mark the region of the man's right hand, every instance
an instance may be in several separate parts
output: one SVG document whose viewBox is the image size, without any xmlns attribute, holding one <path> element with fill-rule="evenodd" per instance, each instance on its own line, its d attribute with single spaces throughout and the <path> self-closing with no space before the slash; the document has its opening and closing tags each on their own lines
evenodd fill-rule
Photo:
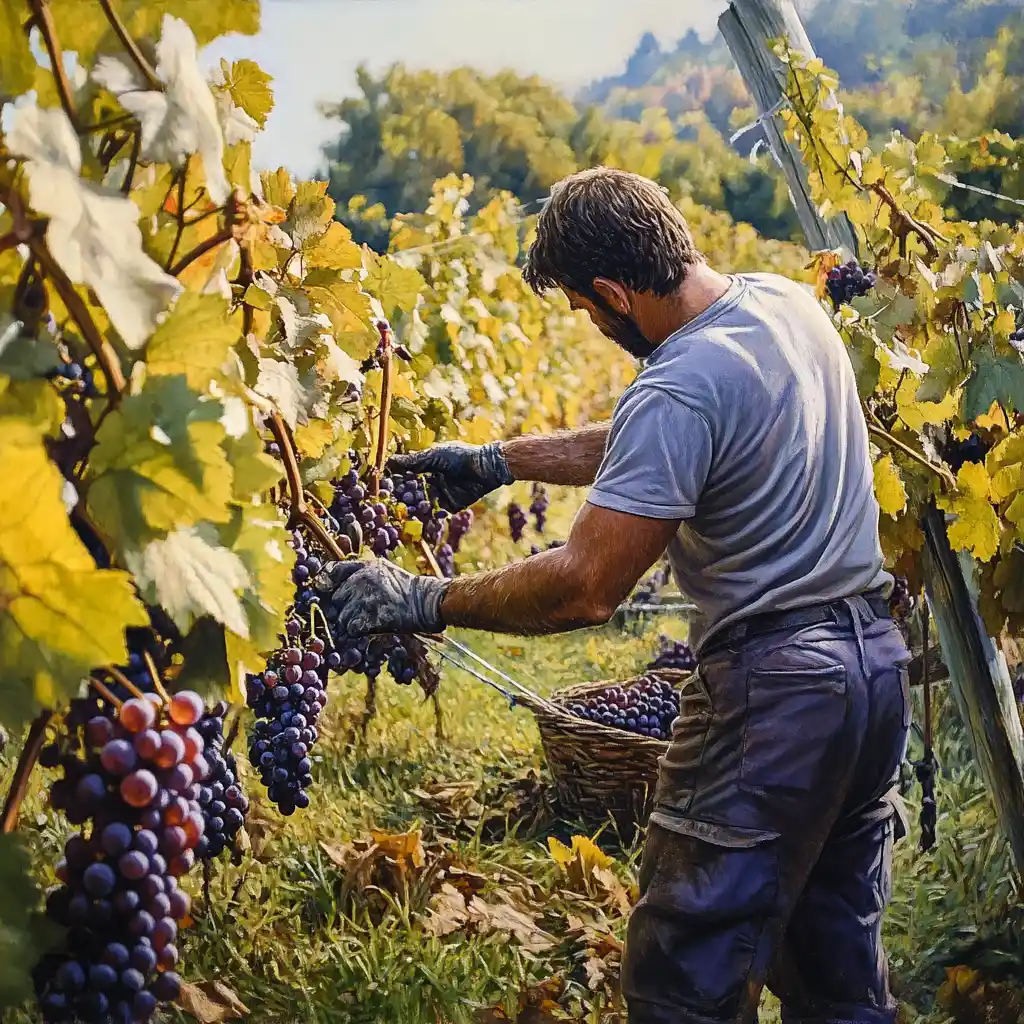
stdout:
<svg viewBox="0 0 1024 1024">
<path fill-rule="evenodd" d="M 453 514 L 472 505 L 497 488 L 515 482 L 498 442 L 478 446 L 457 442 L 445 442 L 419 452 L 393 456 L 387 463 L 387 472 L 396 473 L 401 472 L 432 475 L 439 504 Z"/>
</svg>

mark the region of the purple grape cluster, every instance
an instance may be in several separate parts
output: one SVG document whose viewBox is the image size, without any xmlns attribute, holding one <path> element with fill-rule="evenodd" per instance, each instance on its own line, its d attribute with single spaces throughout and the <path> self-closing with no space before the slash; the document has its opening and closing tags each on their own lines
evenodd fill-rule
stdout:
<svg viewBox="0 0 1024 1024">
<path fill-rule="evenodd" d="M 536 544 L 532 544 L 530 554 L 535 555 L 539 553 L 543 550 L 550 550 L 562 547 L 565 545 L 565 541 L 559 540 L 551 540 L 546 546 L 546 548 L 542 548 Z"/>
<path fill-rule="evenodd" d="M 348 536 L 353 552 L 358 553 L 365 542 L 378 557 L 386 556 L 397 548 L 400 542 L 400 531 L 391 521 L 384 499 L 392 489 L 393 483 L 388 477 L 382 478 L 379 488 L 380 494 L 377 500 L 368 497 L 368 490 L 361 480 L 355 453 L 350 453 L 350 460 L 353 466 L 343 478 L 335 482 L 335 496 L 331 508 L 332 515 L 337 519 L 337 527 L 330 532 Z"/>
<path fill-rule="evenodd" d="M 697 662 L 693 652 L 689 645 L 680 641 L 674 641 L 663 634 L 659 639 L 660 648 L 656 656 L 647 666 L 647 670 L 670 669 L 685 671 L 692 671 L 697 667 Z"/>
<path fill-rule="evenodd" d="M 1018 328 L 1009 334 L 1009 341 L 1012 347 L 1020 353 L 1024 353 L 1024 328 Z"/>
<path fill-rule="evenodd" d="M 978 433 L 972 433 L 970 437 L 962 440 L 951 434 L 946 442 L 940 447 L 939 452 L 955 474 L 965 463 L 983 463 L 993 445 Z"/>
<path fill-rule="evenodd" d="M 655 676 L 644 676 L 628 687 L 613 686 L 570 705 L 568 709 L 571 714 L 580 718 L 655 739 L 664 740 L 670 736 L 672 723 L 678 713 L 679 693 L 668 681 Z"/>
<path fill-rule="evenodd" d="M 59 366 L 47 372 L 45 376 L 50 380 L 58 380 L 66 382 L 69 392 L 73 391 L 85 398 L 93 398 L 98 397 L 99 393 L 96 387 L 92 370 L 79 362 L 75 360 L 64 362 Z"/>
<path fill-rule="evenodd" d="M 177 932 L 191 905 L 188 895 L 178 887 L 178 879 L 190 870 L 206 826 L 197 798 L 209 770 L 204 741 L 196 727 L 203 714 L 202 698 L 186 690 L 175 695 L 166 707 L 156 696 L 124 701 L 115 719 L 100 713 L 40 753 L 42 766 L 63 768 L 64 776 L 51 786 L 50 803 L 82 830 L 70 836 L 55 872 L 60 884 L 46 895 L 46 917 L 67 929 L 65 950 L 43 956 L 32 973 L 43 1021 L 142 1022 L 150 1020 L 161 1002 L 173 1001 L 179 993 Z"/>
<path fill-rule="evenodd" d="M 306 616 L 315 597 L 311 582 L 323 567 L 323 560 L 319 555 L 310 552 L 302 533 L 298 530 L 293 530 L 290 544 L 296 553 L 296 559 L 292 577 L 296 586 L 295 609 L 298 615 Z"/>
<path fill-rule="evenodd" d="M 329 669 L 340 670 L 343 658 L 336 650 L 326 654 L 324 641 L 316 635 L 301 643 L 302 622 L 293 618 L 287 625 L 288 639 L 291 645 L 276 653 L 262 674 L 249 676 L 247 680 L 247 703 L 255 713 L 257 720 L 253 730 L 249 752 L 249 760 L 258 771 L 271 799 L 282 814 L 289 815 L 309 805 L 308 788 L 313 782 L 311 752 L 318 737 L 317 721 L 328 699 L 326 686 Z"/>
<path fill-rule="evenodd" d="M 529 521 L 518 503 L 513 502 L 509 504 L 507 511 L 508 522 L 511 536 L 514 543 L 518 543 L 522 538 L 524 529 Z"/>
<path fill-rule="evenodd" d="M 469 532 L 474 520 L 473 510 L 468 508 L 452 515 L 448 522 L 447 542 L 454 554 L 458 552 L 463 537 Z"/>
<path fill-rule="evenodd" d="M 911 591 L 908 579 L 902 576 L 897 576 L 894 583 L 894 587 L 889 599 L 889 609 L 893 619 L 904 620 L 912 614 L 917 604 L 917 596 Z"/>
<path fill-rule="evenodd" d="M 533 484 L 532 501 L 529 507 L 530 514 L 534 516 L 536 532 L 543 534 L 546 520 L 546 512 L 549 506 L 549 502 L 545 488 L 538 484 Z"/>
<path fill-rule="evenodd" d="M 829 272 L 827 280 L 827 289 L 836 310 L 842 305 L 850 302 L 855 297 L 866 295 L 874 286 L 877 280 L 877 274 L 873 271 L 865 271 L 856 260 L 851 260 L 844 264 L 834 268 Z"/>
<path fill-rule="evenodd" d="M 237 763 L 231 751 L 224 752 L 224 717 L 228 706 L 223 702 L 219 702 L 208 710 L 195 726 L 205 742 L 204 755 L 210 767 L 210 774 L 199 791 L 197 801 L 202 809 L 205 825 L 204 834 L 196 848 L 196 854 L 200 859 L 213 860 L 226 849 L 234 850 L 236 837 L 244 824 L 249 805 L 237 775 Z"/>
<path fill-rule="evenodd" d="M 445 577 L 450 578 L 456 574 L 456 570 L 454 558 L 454 551 L 449 543 L 444 543 L 438 547 L 436 554 L 436 558 L 438 565 Z"/>
<path fill-rule="evenodd" d="M 396 503 L 405 506 L 406 518 L 419 520 L 423 526 L 423 538 L 429 545 L 436 545 L 441 538 L 445 522 L 449 517 L 448 512 L 440 507 L 430 492 L 429 481 L 425 476 L 411 473 L 399 473 L 390 478 L 391 488 Z"/>
</svg>

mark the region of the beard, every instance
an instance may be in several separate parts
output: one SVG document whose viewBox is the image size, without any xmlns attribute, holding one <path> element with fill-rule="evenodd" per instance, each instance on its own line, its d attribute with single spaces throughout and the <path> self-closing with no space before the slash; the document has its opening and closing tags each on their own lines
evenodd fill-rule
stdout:
<svg viewBox="0 0 1024 1024">
<path fill-rule="evenodd" d="M 614 311 L 606 311 L 600 329 L 606 336 L 633 357 L 642 360 L 648 358 L 658 347 L 650 341 L 631 317 Z"/>
<path fill-rule="evenodd" d="M 599 294 L 592 292 L 589 297 L 600 312 L 600 318 L 594 321 L 603 334 L 636 359 L 643 360 L 649 357 L 658 346 L 649 340 L 632 317 L 618 312 Z"/>
</svg>

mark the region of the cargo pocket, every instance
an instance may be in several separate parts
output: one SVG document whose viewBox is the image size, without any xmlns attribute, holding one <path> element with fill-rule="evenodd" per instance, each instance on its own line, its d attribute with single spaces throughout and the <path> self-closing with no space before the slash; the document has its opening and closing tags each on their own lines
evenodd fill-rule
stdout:
<svg viewBox="0 0 1024 1024">
<path fill-rule="evenodd" d="M 750 791 L 785 790 L 803 792 L 813 789 L 822 781 L 824 770 L 836 760 L 835 742 L 842 732 L 848 709 L 846 669 L 840 663 L 826 666 L 785 669 L 756 669 L 749 672 L 747 682 L 747 713 L 743 739 L 739 782 L 741 787 Z"/>
<path fill-rule="evenodd" d="M 631 916 L 624 956 L 622 982 L 624 994 L 641 1019 L 647 1019 L 641 1010 L 650 1011 L 651 1020 L 736 1020 L 749 994 L 748 980 L 754 963 L 762 959 L 760 947 L 765 940 L 767 925 L 778 914 L 779 882 L 778 833 L 719 825 L 657 810 L 652 815 L 640 880 L 642 895 Z"/>
</svg>

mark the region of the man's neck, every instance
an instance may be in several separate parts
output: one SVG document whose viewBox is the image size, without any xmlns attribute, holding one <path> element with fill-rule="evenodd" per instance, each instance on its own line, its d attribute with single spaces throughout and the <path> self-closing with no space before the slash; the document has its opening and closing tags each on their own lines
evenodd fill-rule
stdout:
<svg viewBox="0 0 1024 1024">
<path fill-rule="evenodd" d="M 688 323 L 692 321 L 727 293 L 732 283 L 730 278 L 702 263 L 693 266 L 680 286 L 674 294 L 654 301 L 643 321 L 643 328 L 646 336 L 659 345 Z"/>
</svg>

